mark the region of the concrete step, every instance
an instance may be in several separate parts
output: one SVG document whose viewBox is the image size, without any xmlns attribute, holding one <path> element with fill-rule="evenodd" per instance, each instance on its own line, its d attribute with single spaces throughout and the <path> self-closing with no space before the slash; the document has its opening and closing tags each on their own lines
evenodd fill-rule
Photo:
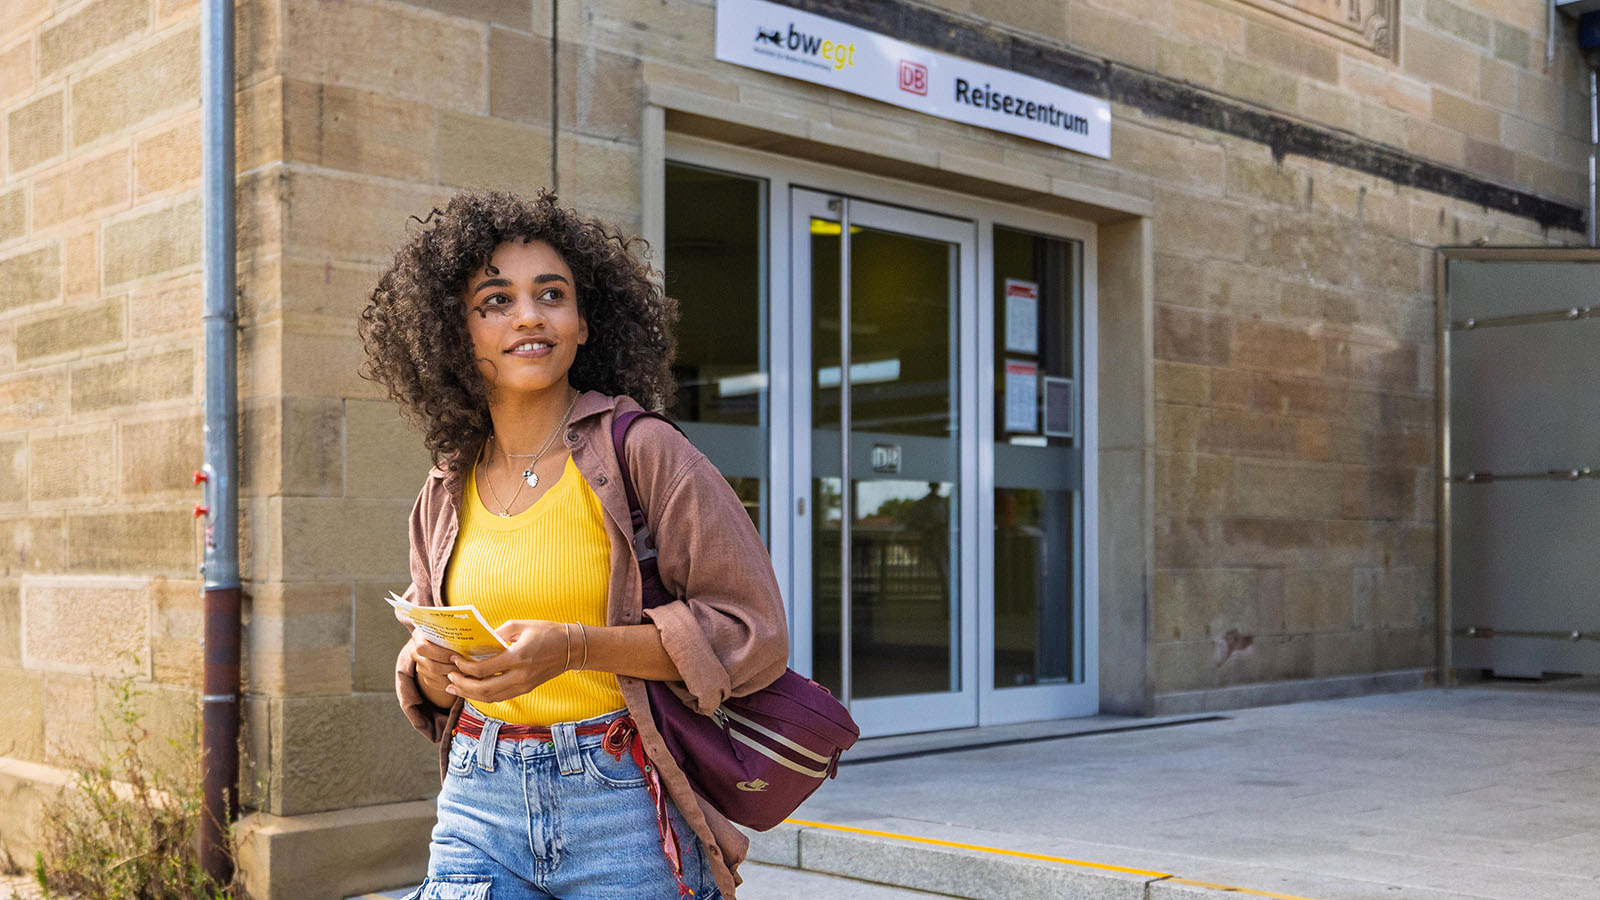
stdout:
<svg viewBox="0 0 1600 900">
<path fill-rule="evenodd" d="M 1404 888 L 1352 872 L 1339 876 L 1194 856 L 1154 855 L 1131 848 L 1051 841 L 1070 857 L 1050 855 L 1039 845 L 1026 852 L 1001 846 L 1016 837 L 960 827 L 898 819 L 874 819 L 843 826 L 830 823 L 786 823 L 764 833 L 751 833 L 750 869 L 768 878 L 774 869 L 841 879 L 839 890 L 816 893 L 811 897 L 953 897 L 968 900 L 1221 900 L 1249 896 L 1296 900 L 1429 900 L 1482 900 L 1482 896 L 1463 885 L 1462 891 Z M 1164 871 L 1115 864 L 1142 857 L 1146 865 L 1163 865 Z M 763 900 L 763 895 L 741 889 L 740 900 Z M 871 888 L 902 892 L 879 895 L 866 893 Z"/>
<path fill-rule="evenodd" d="M 751 834 L 750 861 L 944 896 L 985 900 L 1021 900 L 1067 898 L 1089 900 L 1146 900 L 1146 886 L 1164 873 L 1138 873 L 1069 865 L 1056 861 L 975 849 L 978 845 L 959 846 L 956 841 L 910 840 L 889 836 L 894 833 L 880 827 L 846 829 L 785 823 L 770 831 Z"/>
<path fill-rule="evenodd" d="M 838 898 L 852 900 L 948 900 L 948 895 L 871 883 L 845 877 L 746 861 L 739 869 L 744 880 L 738 891 L 738 900 L 820 900 L 824 898 Z"/>
</svg>

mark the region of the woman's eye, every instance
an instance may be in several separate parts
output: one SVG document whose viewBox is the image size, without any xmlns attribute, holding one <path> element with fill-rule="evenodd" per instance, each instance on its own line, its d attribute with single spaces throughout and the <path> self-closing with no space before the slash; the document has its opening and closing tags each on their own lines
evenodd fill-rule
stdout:
<svg viewBox="0 0 1600 900">
<path fill-rule="evenodd" d="M 474 311 L 478 312 L 481 318 L 485 318 L 492 312 L 498 315 L 503 314 L 512 307 L 511 301 L 504 294 L 496 294 L 481 301 L 474 307 Z"/>
<path fill-rule="evenodd" d="M 564 298 L 564 294 L 560 288 L 550 288 L 540 294 L 540 300 L 544 302 L 558 303 Z"/>
</svg>

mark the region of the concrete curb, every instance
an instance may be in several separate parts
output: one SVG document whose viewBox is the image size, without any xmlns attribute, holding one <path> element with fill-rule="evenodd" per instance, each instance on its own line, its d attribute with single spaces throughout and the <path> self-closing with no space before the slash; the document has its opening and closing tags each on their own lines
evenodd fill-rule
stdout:
<svg viewBox="0 0 1600 900">
<path fill-rule="evenodd" d="M 1153 711 L 1158 717 L 1186 716 L 1292 703 L 1349 698 L 1426 689 L 1436 684 L 1436 670 L 1430 667 L 1399 670 L 1365 674 L 1258 683 L 1218 688 L 1157 694 L 1153 699 Z"/>
<path fill-rule="evenodd" d="M 751 838 L 749 859 L 756 862 L 972 900 L 1199 900 L 1229 896 L 1290 897 L 1283 894 L 1196 883 L 1158 872 L 1124 871 L 954 847 L 915 842 L 896 838 L 787 823 L 765 833 L 746 832 Z"/>
</svg>

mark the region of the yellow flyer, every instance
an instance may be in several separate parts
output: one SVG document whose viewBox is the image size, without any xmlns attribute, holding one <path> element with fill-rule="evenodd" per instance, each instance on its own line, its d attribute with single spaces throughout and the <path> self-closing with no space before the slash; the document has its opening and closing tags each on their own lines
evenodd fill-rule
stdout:
<svg viewBox="0 0 1600 900">
<path fill-rule="evenodd" d="M 501 652 L 508 647 L 493 631 L 476 608 L 472 605 L 439 607 L 418 606 L 402 599 L 391 592 L 386 600 L 390 605 L 404 613 L 428 641 L 471 659 L 483 659 Z"/>
</svg>

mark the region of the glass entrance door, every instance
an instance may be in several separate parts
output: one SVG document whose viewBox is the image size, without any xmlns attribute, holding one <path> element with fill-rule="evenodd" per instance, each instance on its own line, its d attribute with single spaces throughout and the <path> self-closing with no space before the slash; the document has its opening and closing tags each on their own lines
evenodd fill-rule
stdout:
<svg viewBox="0 0 1600 900">
<path fill-rule="evenodd" d="M 812 675 L 845 700 L 866 735 L 974 725 L 977 721 L 976 575 L 975 388 L 964 372 L 976 372 L 974 224 L 798 188 L 792 190 L 793 346 L 795 507 L 802 515 L 796 546 L 796 619 L 809 619 L 809 647 L 796 646 L 797 656 L 809 656 Z"/>
</svg>

